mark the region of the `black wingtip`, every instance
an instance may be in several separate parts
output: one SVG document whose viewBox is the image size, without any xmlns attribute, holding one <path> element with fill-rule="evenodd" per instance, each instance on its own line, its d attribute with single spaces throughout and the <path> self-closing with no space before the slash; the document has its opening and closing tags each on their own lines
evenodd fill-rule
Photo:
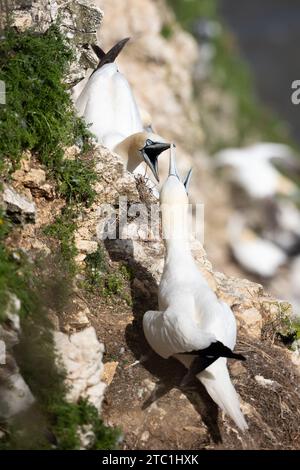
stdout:
<svg viewBox="0 0 300 470">
<path fill-rule="evenodd" d="M 233 353 L 232 357 L 230 357 L 237 360 L 246 361 L 245 355 L 244 357 L 242 354 L 237 353 Z"/>
<path fill-rule="evenodd" d="M 102 48 L 99 48 L 101 47 L 95 44 L 91 44 L 91 46 L 94 52 L 97 56 L 100 62 L 103 58 L 104 58 L 106 54 L 105 53 Z"/>
<path fill-rule="evenodd" d="M 203 350 L 188 352 L 190 353 L 181 353 L 184 354 L 190 354 L 194 356 L 193 360 L 188 373 L 188 380 L 190 380 L 190 377 L 195 376 L 205 370 L 217 360 L 221 357 L 225 357 L 229 359 L 233 359 L 245 361 L 247 359 L 242 355 L 234 352 L 229 348 L 222 344 L 224 343 L 218 342 L 213 343 L 207 348 Z"/>
<path fill-rule="evenodd" d="M 114 62 L 126 44 L 130 39 L 130 37 L 128 37 L 121 40 L 112 47 L 108 52 L 103 55 L 102 54 L 102 49 L 97 46 L 96 47 L 96 51 L 92 45 L 94 51 L 99 58 L 100 60 L 96 70 L 97 70 L 106 64 Z M 103 57 L 99 57 L 98 54 L 99 50 L 101 51 L 100 54 Z"/>
</svg>

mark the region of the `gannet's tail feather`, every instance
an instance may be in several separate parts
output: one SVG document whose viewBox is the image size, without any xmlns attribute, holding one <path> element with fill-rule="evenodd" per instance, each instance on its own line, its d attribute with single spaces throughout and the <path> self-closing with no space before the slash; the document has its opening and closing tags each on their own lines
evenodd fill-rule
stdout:
<svg viewBox="0 0 300 470">
<path fill-rule="evenodd" d="M 125 38 L 116 44 L 106 53 L 97 45 L 93 44 L 92 46 L 93 50 L 99 59 L 99 62 L 97 67 L 94 71 L 93 73 L 104 65 L 109 63 L 113 63 L 122 50 L 125 45 L 129 40 L 131 38 Z"/>
<path fill-rule="evenodd" d="M 247 431 L 248 426 L 242 413 L 240 407 L 239 399 L 234 387 L 232 384 L 226 364 L 226 359 L 220 358 L 216 361 L 204 371 L 198 374 L 197 377 L 202 383 L 211 397 L 224 412 L 228 414 L 242 431 Z"/>
</svg>

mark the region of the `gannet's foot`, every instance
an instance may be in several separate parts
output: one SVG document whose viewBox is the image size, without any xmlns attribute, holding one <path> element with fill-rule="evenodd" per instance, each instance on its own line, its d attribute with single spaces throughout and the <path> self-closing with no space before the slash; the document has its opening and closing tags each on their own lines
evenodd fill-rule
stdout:
<svg viewBox="0 0 300 470">
<path fill-rule="evenodd" d="M 179 385 L 179 388 L 184 388 L 193 381 L 195 380 L 195 378 L 192 370 L 190 368 L 185 375 L 183 377 Z"/>
<path fill-rule="evenodd" d="M 168 393 L 173 387 L 173 385 L 163 383 L 162 380 L 155 385 L 155 389 L 152 392 L 148 399 L 143 403 L 142 408 L 144 410 Z"/>
</svg>

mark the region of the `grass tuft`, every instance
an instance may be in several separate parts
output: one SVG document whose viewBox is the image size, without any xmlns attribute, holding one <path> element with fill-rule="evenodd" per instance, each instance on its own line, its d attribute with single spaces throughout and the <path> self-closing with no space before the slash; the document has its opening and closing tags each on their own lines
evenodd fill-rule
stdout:
<svg viewBox="0 0 300 470">
<path fill-rule="evenodd" d="M 57 181 L 59 192 L 69 201 L 83 202 L 89 204 L 93 201 L 94 195 L 93 185 L 95 178 L 92 162 L 87 162 L 84 158 L 85 153 L 91 148 L 91 135 L 82 120 L 76 116 L 71 98 L 63 79 L 69 69 L 73 54 L 66 39 L 59 30 L 58 26 L 54 25 L 50 27 L 45 34 L 37 34 L 30 30 L 20 33 L 11 28 L 7 29 L 4 33 L 4 40 L 0 40 L 0 79 L 6 83 L 6 104 L 0 107 L 0 172 L 8 172 L 16 169 L 24 151 L 28 150 L 34 153 L 42 164 L 48 168 Z M 76 143 L 80 143 L 81 151 L 74 161 L 64 161 L 64 149 Z"/>
</svg>

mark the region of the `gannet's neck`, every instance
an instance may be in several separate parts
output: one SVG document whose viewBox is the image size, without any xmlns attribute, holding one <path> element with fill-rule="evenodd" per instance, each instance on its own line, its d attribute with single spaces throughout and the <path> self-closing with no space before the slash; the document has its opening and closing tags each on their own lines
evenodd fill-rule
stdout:
<svg viewBox="0 0 300 470">
<path fill-rule="evenodd" d="M 187 261 L 192 259 L 190 244 L 189 240 L 185 240 L 184 239 L 180 240 L 165 240 L 166 256 L 165 255 L 166 261 L 169 261 L 174 260 L 177 264 L 179 260 L 185 260 Z"/>
<path fill-rule="evenodd" d="M 189 236 L 190 235 L 189 224 L 188 204 L 183 204 L 167 205 L 162 204 L 161 208 L 162 214 L 162 224 L 164 241 L 166 249 L 166 258 L 174 258 L 178 257 L 182 258 L 187 257 L 185 258 L 191 257 L 191 252 Z"/>
<path fill-rule="evenodd" d="M 123 140 L 114 148 L 114 152 L 118 154 L 123 158 L 125 167 L 128 171 L 133 172 L 138 165 L 142 162 L 142 159 L 138 151 L 139 151 L 137 143 L 134 135 L 132 135 Z"/>
</svg>

